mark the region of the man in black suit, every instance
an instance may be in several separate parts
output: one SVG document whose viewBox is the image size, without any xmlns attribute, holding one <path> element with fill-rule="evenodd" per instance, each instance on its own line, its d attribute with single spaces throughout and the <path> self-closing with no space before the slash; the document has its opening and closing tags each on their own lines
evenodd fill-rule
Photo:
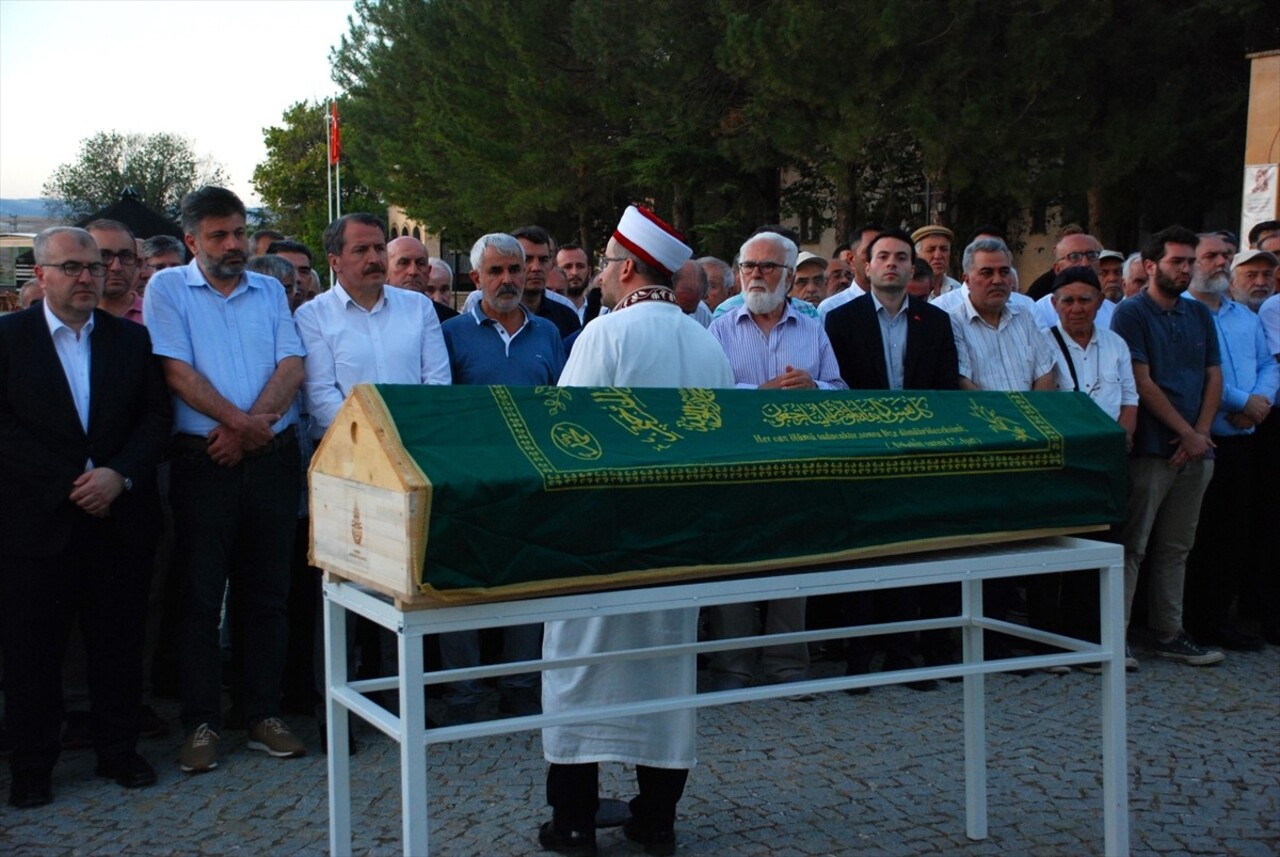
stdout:
<svg viewBox="0 0 1280 857">
<path fill-rule="evenodd" d="M 842 376 L 851 390 L 953 390 L 959 387 L 958 357 L 949 315 L 919 298 L 906 295 L 906 287 L 914 269 L 915 251 L 910 235 L 893 229 L 876 235 L 865 247 L 869 292 L 826 314 L 825 324 Z M 851 625 L 902 620 L 921 614 L 948 615 L 956 612 L 955 587 L 915 587 L 849 595 L 844 604 L 845 618 Z M 846 674 L 864 674 L 869 671 L 873 651 L 868 637 L 851 638 L 846 647 Z M 951 658 L 948 632 L 933 631 L 920 635 L 925 665 L 943 664 Z M 912 667 L 909 635 L 899 634 L 886 637 L 885 671 Z M 907 686 L 916 690 L 935 690 L 936 681 L 910 681 Z"/>
<path fill-rule="evenodd" d="M 958 358 L 949 316 L 920 298 L 906 296 L 905 288 L 914 264 L 914 248 L 907 233 L 895 230 L 880 233 L 867 246 L 870 292 L 828 313 L 825 325 L 843 377 L 850 389 L 958 389 Z M 882 331 L 888 331 L 890 339 L 888 348 Z"/>
<path fill-rule="evenodd" d="M 0 509 L 0 638 L 3 642 L 7 717 L 13 740 L 10 804 L 17 807 L 36 807 L 51 801 L 51 772 L 58 756 L 62 709 L 61 666 L 71 622 L 79 621 L 88 656 L 92 740 L 98 756 L 97 774 L 131 788 L 154 784 L 156 772 L 135 750 L 139 727 L 143 639 L 152 550 L 161 523 L 154 474 L 171 426 L 171 405 L 146 328 L 98 310 L 106 271 L 91 234 L 71 227 L 53 227 L 35 237 L 34 253 L 43 302 L 0 320 Z"/>
</svg>

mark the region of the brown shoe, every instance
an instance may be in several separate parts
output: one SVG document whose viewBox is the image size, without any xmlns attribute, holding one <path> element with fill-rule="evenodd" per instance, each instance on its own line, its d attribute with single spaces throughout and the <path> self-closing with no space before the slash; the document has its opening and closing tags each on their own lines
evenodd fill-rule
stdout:
<svg viewBox="0 0 1280 857">
<path fill-rule="evenodd" d="M 270 717 L 262 720 L 250 728 L 247 748 L 255 750 L 260 750 L 278 758 L 293 758 L 305 755 L 306 748 L 302 741 L 295 737 L 282 719 L 274 717 Z"/>
<path fill-rule="evenodd" d="M 185 740 L 180 752 L 180 769 L 187 773 L 203 773 L 217 767 L 217 750 L 219 735 L 210 728 L 207 723 L 201 723 Z"/>
</svg>

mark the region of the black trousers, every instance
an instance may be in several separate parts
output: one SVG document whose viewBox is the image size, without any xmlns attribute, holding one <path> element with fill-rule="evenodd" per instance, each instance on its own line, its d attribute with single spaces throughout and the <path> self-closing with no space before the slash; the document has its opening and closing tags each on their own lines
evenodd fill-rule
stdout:
<svg viewBox="0 0 1280 857">
<path fill-rule="evenodd" d="M 216 731 L 221 729 L 221 654 L 219 642 L 220 614 L 228 579 L 232 601 L 229 613 L 238 630 L 232 637 L 241 645 L 244 717 L 250 727 L 263 718 L 278 715 L 288 635 L 287 598 L 300 492 L 300 453 L 294 439 L 230 468 L 216 464 L 203 451 L 175 450 L 171 465 L 171 502 L 175 523 L 175 557 L 183 601 L 180 642 L 182 671 L 182 721 L 188 731 L 205 722 Z"/>
<path fill-rule="evenodd" d="M 595 818 L 599 804 L 598 790 L 599 768 L 597 763 L 572 764 L 568 765 L 551 763 L 547 778 L 547 800 L 553 811 L 553 825 L 561 832 L 594 830 Z M 683 793 L 689 773 L 687 769 L 666 769 L 637 765 L 636 770 L 639 795 L 630 802 L 631 815 L 644 826 L 657 830 L 670 830 L 674 825 L 677 804 Z"/>
<path fill-rule="evenodd" d="M 1251 435 L 1213 437 L 1215 459 L 1213 476 L 1203 498 L 1195 544 L 1188 558 L 1184 588 L 1184 626 L 1194 635 L 1205 635 L 1230 624 L 1232 603 L 1241 592 L 1242 581 L 1256 581 L 1262 560 L 1256 551 L 1265 530 L 1277 526 L 1274 520 L 1259 528 L 1253 516 L 1257 470 L 1255 459 L 1255 437 Z M 1273 554 L 1270 564 L 1277 562 Z"/>
<path fill-rule="evenodd" d="M 4 556 L 0 559 L 0 639 L 5 659 L 4 680 L 7 723 L 14 749 L 9 763 L 14 773 L 48 774 L 58 758 L 63 715 L 62 666 L 71 626 L 78 621 L 87 655 L 91 737 L 100 759 L 109 759 L 134 750 L 138 736 L 146 610 L 152 566 L 152 546 L 127 545 L 120 540 L 113 522 L 76 511 L 72 532 L 64 552 L 39 558 Z"/>
</svg>

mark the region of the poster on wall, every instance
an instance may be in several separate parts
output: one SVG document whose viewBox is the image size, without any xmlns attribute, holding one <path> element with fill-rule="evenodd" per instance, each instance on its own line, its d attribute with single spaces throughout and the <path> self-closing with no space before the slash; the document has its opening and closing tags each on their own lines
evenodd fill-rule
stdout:
<svg viewBox="0 0 1280 857">
<path fill-rule="evenodd" d="M 1242 242 L 1246 241 L 1249 230 L 1257 223 L 1277 218 L 1277 178 L 1280 171 L 1277 164 L 1245 165 L 1244 174 L 1240 236 Z"/>
</svg>

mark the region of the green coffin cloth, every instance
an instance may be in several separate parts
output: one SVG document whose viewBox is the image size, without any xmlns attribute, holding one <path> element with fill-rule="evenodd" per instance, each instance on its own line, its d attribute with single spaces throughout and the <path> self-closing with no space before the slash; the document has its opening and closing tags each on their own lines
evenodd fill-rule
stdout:
<svg viewBox="0 0 1280 857">
<path fill-rule="evenodd" d="M 749 569 L 832 561 L 873 546 L 921 543 L 953 537 L 1108 524 L 1121 520 L 1125 506 L 1126 445 L 1124 431 L 1085 395 L 1073 393 L 868 392 L 382 385 L 377 388 L 406 451 L 432 484 L 422 584 L 440 592 L 655 570 Z"/>
</svg>

